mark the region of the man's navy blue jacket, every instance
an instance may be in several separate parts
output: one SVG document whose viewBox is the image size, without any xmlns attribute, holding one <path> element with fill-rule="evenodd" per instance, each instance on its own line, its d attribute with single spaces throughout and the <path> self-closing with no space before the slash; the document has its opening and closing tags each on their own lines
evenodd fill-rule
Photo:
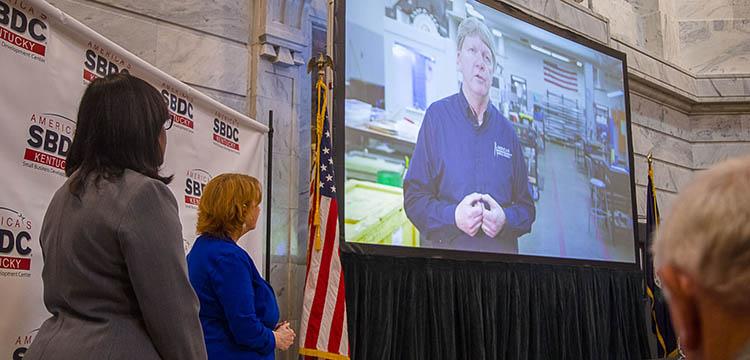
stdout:
<svg viewBox="0 0 750 360">
<path fill-rule="evenodd" d="M 530 231 L 535 218 L 535 207 L 529 191 L 527 170 L 519 140 L 511 123 L 490 103 L 480 126 L 477 121 L 462 91 L 456 94 L 435 102 L 427 110 L 418 137 L 417 143 L 404 182 L 404 205 L 407 216 L 421 233 L 422 246 L 508 253 L 518 253 L 517 237 Z M 473 238 L 456 227 L 454 215 L 456 207 L 464 197 L 474 192 L 490 195 L 503 209 L 506 215 L 506 222 L 502 231 L 494 238 L 490 238 L 480 230 Z"/>
</svg>

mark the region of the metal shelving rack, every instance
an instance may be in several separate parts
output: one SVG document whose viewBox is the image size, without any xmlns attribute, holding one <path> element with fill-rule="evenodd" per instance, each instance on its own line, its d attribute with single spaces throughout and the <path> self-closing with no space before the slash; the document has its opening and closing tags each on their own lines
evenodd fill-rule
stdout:
<svg viewBox="0 0 750 360">
<path fill-rule="evenodd" d="M 582 133 L 582 114 L 583 110 L 579 108 L 578 101 L 573 99 L 567 98 L 563 95 L 557 94 L 547 91 L 547 100 L 545 104 L 545 135 L 548 140 L 555 141 L 569 146 L 573 146 Z"/>
</svg>

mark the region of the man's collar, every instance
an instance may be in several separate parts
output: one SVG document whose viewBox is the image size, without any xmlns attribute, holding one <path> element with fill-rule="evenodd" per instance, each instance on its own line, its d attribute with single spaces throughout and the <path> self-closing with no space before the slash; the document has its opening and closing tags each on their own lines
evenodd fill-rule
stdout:
<svg viewBox="0 0 750 360">
<path fill-rule="evenodd" d="M 463 87 L 461 85 L 460 92 L 460 106 L 465 109 L 465 113 L 467 117 L 470 121 L 473 126 L 477 127 L 481 126 L 487 123 L 490 118 L 490 114 L 492 106 L 488 100 L 487 106 L 484 112 L 482 124 L 480 125 L 478 121 L 478 117 L 474 110 L 470 105 L 467 98 L 463 91 Z"/>
</svg>

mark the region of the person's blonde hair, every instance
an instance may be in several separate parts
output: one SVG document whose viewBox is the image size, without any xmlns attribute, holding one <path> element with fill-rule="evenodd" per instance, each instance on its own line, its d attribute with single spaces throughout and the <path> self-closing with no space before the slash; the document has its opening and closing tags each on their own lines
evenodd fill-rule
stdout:
<svg viewBox="0 0 750 360">
<path fill-rule="evenodd" d="M 197 234 L 206 234 L 218 237 L 232 237 L 241 233 L 248 212 L 261 203 L 262 195 L 260 182 L 254 177 L 242 174 L 227 173 L 219 175 L 208 182 L 204 188 L 199 205 L 197 227 Z"/>
<path fill-rule="evenodd" d="M 493 67 L 497 63 L 496 50 L 493 40 L 493 36 L 487 26 L 479 19 L 472 17 L 470 17 L 463 20 L 460 24 L 457 31 L 457 51 L 461 51 L 465 39 L 469 36 L 476 36 L 489 48 L 492 55 L 492 63 Z"/>
<path fill-rule="evenodd" d="M 705 289 L 715 294 L 724 304 L 732 306 L 746 306 L 750 301 L 750 156 L 723 162 L 711 169 L 700 174 L 686 187 L 682 190 L 673 205 L 671 213 L 658 230 L 652 249 L 655 269 L 671 264 L 688 273 Z"/>
</svg>

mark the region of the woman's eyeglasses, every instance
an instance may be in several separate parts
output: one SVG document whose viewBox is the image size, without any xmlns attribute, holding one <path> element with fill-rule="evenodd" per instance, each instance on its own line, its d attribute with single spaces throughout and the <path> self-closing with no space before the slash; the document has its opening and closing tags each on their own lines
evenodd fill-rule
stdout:
<svg viewBox="0 0 750 360">
<path fill-rule="evenodd" d="M 169 130 L 172 126 L 173 124 L 173 120 L 172 116 L 169 116 L 163 125 L 163 126 L 165 130 Z"/>
</svg>

